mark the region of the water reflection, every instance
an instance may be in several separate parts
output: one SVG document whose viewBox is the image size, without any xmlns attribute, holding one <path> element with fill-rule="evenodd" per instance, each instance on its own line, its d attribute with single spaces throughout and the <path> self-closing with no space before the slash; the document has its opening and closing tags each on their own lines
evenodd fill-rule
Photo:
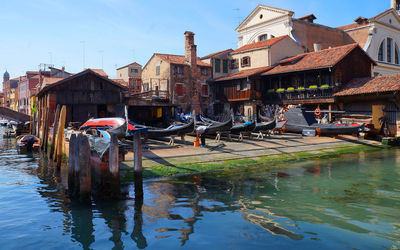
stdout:
<svg viewBox="0 0 400 250">
<path fill-rule="evenodd" d="M 260 248 L 268 245 L 274 247 L 279 241 L 280 247 L 315 248 L 330 247 L 334 248 L 345 247 L 364 248 L 391 247 L 400 245 L 400 218 L 395 215 L 400 214 L 400 168 L 398 162 L 400 150 L 371 154 L 359 156 L 355 155 L 346 159 L 309 161 L 272 170 L 257 168 L 240 171 L 227 171 L 144 182 L 145 196 L 137 199 L 114 202 L 95 200 L 86 205 L 69 198 L 66 191 L 67 173 L 65 166 L 58 170 L 43 157 L 36 155 L 18 155 L 13 141 L 7 142 L 0 140 L 0 163 L 8 165 L 2 169 L 3 176 L 6 171 L 16 176 L 10 183 L 17 194 L 27 187 L 27 180 L 21 185 L 16 185 L 23 175 L 28 175 L 38 181 L 30 185 L 46 204 L 34 207 L 38 210 L 48 210 L 40 213 L 50 216 L 55 220 L 44 223 L 46 216 L 40 218 L 41 225 L 53 225 L 40 232 L 42 236 L 52 233 L 53 237 L 41 237 L 41 243 L 29 242 L 31 247 L 40 248 L 50 242 L 54 248 L 75 248 L 77 243 L 83 249 L 166 248 L 211 246 L 215 248 Z M 38 232 L 37 228 L 23 224 L 17 231 Z M 2 229 L 0 224 L 0 231 L 5 238 L 10 237 L 11 233 Z M 22 219 L 28 221 L 32 219 L 27 212 Z M 134 197 L 134 185 L 130 185 L 129 191 Z M 0 222 L 4 225 L 5 217 L 0 216 Z M 19 209 L 20 204 L 15 202 L 14 206 Z M 9 248 L 21 248 L 21 244 L 13 247 Z M 52 240 L 61 241 L 56 244 Z"/>
</svg>

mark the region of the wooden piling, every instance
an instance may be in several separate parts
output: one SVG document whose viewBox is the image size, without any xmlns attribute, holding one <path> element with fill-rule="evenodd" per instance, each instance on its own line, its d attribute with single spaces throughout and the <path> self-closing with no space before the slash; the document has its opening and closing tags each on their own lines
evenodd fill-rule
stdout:
<svg viewBox="0 0 400 250">
<path fill-rule="evenodd" d="M 88 139 L 88 137 L 82 134 L 79 134 L 77 138 L 81 137 L 82 138 L 78 139 L 79 145 L 79 179 L 80 187 L 79 192 L 81 201 L 86 201 L 90 200 L 91 192 L 91 177 L 90 154 L 90 147 Z"/>
<path fill-rule="evenodd" d="M 58 123 L 57 136 L 55 152 L 53 156 L 53 158 L 57 163 L 57 167 L 59 167 L 61 166 L 63 147 L 64 133 L 64 129 L 66 118 L 66 107 L 64 104 L 60 112 L 60 118 Z"/>
<path fill-rule="evenodd" d="M 44 118 L 43 135 L 42 149 L 45 153 L 47 150 L 48 143 L 48 139 L 49 121 L 49 107 L 46 107 L 45 112 Z"/>
<path fill-rule="evenodd" d="M 52 139 L 51 143 L 51 147 L 49 153 L 49 157 L 52 157 L 54 153 L 55 146 L 56 140 L 57 131 L 58 123 L 60 112 L 60 105 L 57 105 L 57 106 L 54 118 L 53 129 Z"/>
<path fill-rule="evenodd" d="M 119 152 L 118 139 L 116 134 L 112 133 L 110 133 L 111 137 L 110 141 L 109 154 L 109 171 L 110 173 L 108 183 L 109 181 L 110 188 L 109 197 L 104 197 L 107 198 L 116 200 L 120 199 L 121 195 L 120 188 L 119 165 Z"/>
<path fill-rule="evenodd" d="M 36 136 L 36 131 L 35 127 L 36 123 L 35 125 L 36 121 L 36 113 L 33 113 L 32 116 L 31 130 L 30 134 L 31 132 L 31 134 Z"/>
<path fill-rule="evenodd" d="M 119 174 L 119 160 L 118 158 L 119 154 L 118 141 L 117 135 L 113 133 L 110 133 L 111 137 L 109 151 L 109 167 L 110 173 L 114 176 L 118 176 Z"/>
<path fill-rule="evenodd" d="M 135 199 L 143 199 L 143 184 L 142 155 L 142 150 L 140 133 L 134 133 L 133 137 L 133 141 L 134 161 L 134 173 L 135 193 Z"/>
<path fill-rule="evenodd" d="M 76 159 L 75 148 L 77 143 L 77 138 L 75 134 L 72 134 L 70 138 L 69 145 L 69 153 L 68 172 L 68 191 L 70 195 L 73 195 L 75 187 L 75 165 Z"/>
</svg>

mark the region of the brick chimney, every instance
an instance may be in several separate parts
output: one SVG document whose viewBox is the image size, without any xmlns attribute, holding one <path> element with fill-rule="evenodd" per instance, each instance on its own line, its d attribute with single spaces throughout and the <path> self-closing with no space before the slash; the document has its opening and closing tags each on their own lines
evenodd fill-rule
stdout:
<svg viewBox="0 0 400 250">
<path fill-rule="evenodd" d="M 189 31 L 187 31 L 183 34 L 185 34 L 185 63 L 189 65 L 193 68 L 197 68 L 193 66 L 196 66 L 197 64 L 197 47 L 194 43 L 194 33 Z"/>
</svg>

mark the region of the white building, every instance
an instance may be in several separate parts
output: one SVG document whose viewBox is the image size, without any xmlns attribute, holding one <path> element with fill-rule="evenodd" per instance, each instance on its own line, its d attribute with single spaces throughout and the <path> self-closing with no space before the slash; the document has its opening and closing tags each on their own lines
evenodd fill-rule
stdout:
<svg viewBox="0 0 400 250">
<path fill-rule="evenodd" d="M 399 10 L 400 0 L 391 0 L 391 6 L 392 8 L 369 19 L 361 17 L 357 18 L 354 23 L 337 28 L 343 30 L 347 33 L 369 54 L 371 58 L 377 62 L 377 66 L 374 67 L 373 73 L 375 76 L 396 73 L 400 73 L 400 12 Z"/>
</svg>

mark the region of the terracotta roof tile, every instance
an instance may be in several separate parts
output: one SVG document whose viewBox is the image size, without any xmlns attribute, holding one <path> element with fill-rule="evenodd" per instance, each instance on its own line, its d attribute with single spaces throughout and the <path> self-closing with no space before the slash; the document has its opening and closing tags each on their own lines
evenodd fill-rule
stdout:
<svg viewBox="0 0 400 250">
<path fill-rule="evenodd" d="M 261 41 L 249 44 L 247 44 L 231 52 L 233 54 L 246 51 L 251 50 L 262 48 L 264 48 L 272 46 L 283 39 L 289 36 L 286 35 L 284 36 L 277 37 L 270 39 Z"/>
<path fill-rule="evenodd" d="M 333 67 L 339 62 L 347 55 L 356 48 L 359 47 L 358 44 L 349 44 L 351 45 L 346 45 L 329 49 L 325 49 L 320 51 L 302 54 L 282 60 L 272 69 L 267 72 L 263 73 L 263 75 L 269 75 L 289 72 L 309 70 L 311 69 Z"/>
<path fill-rule="evenodd" d="M 380 93 L 391 92 L 396 91 L 400 91 L 400 74 L 394 74 L 392 75 L 387 75 L 370 78 L 357 78 L 352 80 L 348 83 L 343 86 L 338 92 L 333 95 L 335 96 L 348 96 L 365 94 Z"/>
<path fill-rule="evenodd" d="M 200 60 L 203 60 L 217 55 L 228 52 L 232 52 L 234 50 L 230 49 L 226 49 L 228 50 L 219 51 L 208 55 L 200 58 L 202 59 Z"/>
<path fill-rule="evenodd" d="M 135 62 L 128 64 L 124 66 L 117 68 L 117 70 L 130 66 L 136 65 L 142 67 L 142 65 L 136 62 Z"/>
<path fill-rule="evenodd" d="M 353 23 L 351 24 L 350 24 L 338 27 L 335 29 L 339 29 L 344 31 L 357 28 L 365 27 L 369 26 L 369 23 L 360 23 L 362 24 L 357 23 Z"/>
<path fill-rule="evenodd" d="M 111 80 L 120 85 L 126 87 L 128 87 L 128 83 L 126 82 L 122 79 L 111 79 Z"/>
<path fill-rule="evenodd" d="M 240 71 L 236 73 L 229 74 L 228 76 L 219 78 L 214 81 L 225 81 L 229 80 L 245 78 L 251 76 L 255 75 L 260 74 L 267 71 L 273 67 L 271 66 L 267 66 L 269 67 L 262 67 L 244 70 Z"/>
<path fill-rule="evenodd" d="M 102 69 L 89 69 L 92 71 L 101 76 L 108 78 L 107 72 L 106 74 L 105 71 Z"/>
<path fill-rule="evenodd" d="M 185 56 L 176 55 L 166 54 L 161 54 L 158 53 L 154 54 L 162 58 L 163 60 L 168 62 L 174 64 L 184 65 L 185 63 Z M 204 62 L 202 62 L 200 58 L 197 58 L 197 65 L 199 66 L 210 67 L 210 64 L 208 64 Z"/>
<path fill-rule="evenodd" d="M 314 14 L 309 14 L 307 15 L 302 17 L 296 18 L 299 20 L 304 20 L 311 19 L 315 20 L 316 18 Z"/>
</svg>

